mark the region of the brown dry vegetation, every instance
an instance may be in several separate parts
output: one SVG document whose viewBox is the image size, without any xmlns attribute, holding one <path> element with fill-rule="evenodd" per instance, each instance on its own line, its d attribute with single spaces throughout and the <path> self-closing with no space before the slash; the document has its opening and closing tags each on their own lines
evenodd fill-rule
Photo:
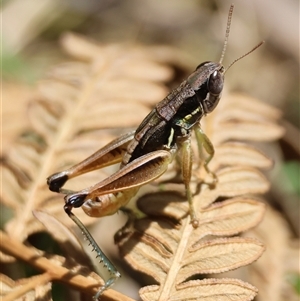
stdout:
<svg viewBox="0 0 300 301">
<path fill-rule="evenodd" d="M 38 75 L 42 68 L 44 73 L 33 87 L 15 80 L 8 74 L 2 84 L 2 105 L 1 224 L 1 300 L 89 300 L 102 282 L 91 261 L 93 253 L 80 242 L 81 236 L 63 210 L 63 196 L 49 192 L 46 183 L 47 176 L 80 161 L 120 134 L 135 128 L 149 111 L 202 60 L 218 60 L 229 4 L 201 5 L 193 1 L 178 1 L 176 6 L 145 1 L 145 8 L 132 1 L 92 4 L 89 11 L 65 7 L 58 11 L 54 2 L 49 1 L 49 6 L 40 10 L 50 18 L 41 23 L 42 15 L 37 19 L 43 26 L 25 26 L 35 20 L 34 10 L 29 11 L 24 21 L 24 34 L 7 43 L 14 55 L 24 57 Z M 216 153 L 209 167 L 216 172 L 219 181 L 214 190 L 204 183 L 193 199 L 201 224 L 196 230 L 191 227 L 182 183 L 172 181 L 178 167 L 174 163 L 163 177 L 141 189 L 137 197 L 130 203 L 130 207 L 138 210 L 140 218 L 136 220 L 131 231 L 113 241 L 114 235 L 125 223 L 123 213 L 101 219 L 92 219 L 77 209 L 76 214 L 86 226 L 90 226 L 96 241 L 122 270 L 122 277 L 112 290 L 106 291 L 101 300 L 216 300 L 293 300 L 297 300 L 296 286 L 293 282 L 299 275 L 298 240 L 298 203 L 292 177 L 283 173 L 284 160 L 299 158 L 299 132 L 293 124 L 293 113 L 283 112 L 291 121 L 283 119 L 280 107 L 288 107 L 288 100 L 294 97 L 293 88 L 296 84 L 290 79 L 297 59 L 289 33 L 284 37 L 285 47 L 281 48 L 267 25 L 271 21 L 269 15 L 261 19 L 263 5 L 252 10 L 237 1 L 225 64 L 247 51 L 261 40 L 266 38 L 266 45 L 237 64 L 226 75 L 226 88 L 218 108 L 201 122 L 205 132 L 214 144 Z M 72 180 L 68 188 L 79 190 L 110 175 L 113 169 L 106 169 Z M 21 3 L 9 0 L 4 8 L 4 29 L 14 22 L 7 17 Z M 194 168 L 193 191 L 197 190 L 198 179 L 210 181 L 204 170 Z M 55 48 L 57 30 L 60 34 L 60 46 L 67 58 Z M 80 31 L 82 35 L 66 33 L 66 29 Z M 140 17 L 146 9 L 150 11 L 147 19 Z M 19 77 L 27 72 L 22 66 Z M 161 41 L 170 46 L 156 46 Z M 93 5 L 97 5 L 97 12 L 93 12 Z M 72 19 L 77 11 L 77 22 Z M 195 167 L 199 159 L 195 154 Z M 97 42 L 90 42 L 91 35 Z M 56 283 L 63 283 L 57 290 Z M 284 8 L 291 13 L 291 8 Z"/>
</svg>

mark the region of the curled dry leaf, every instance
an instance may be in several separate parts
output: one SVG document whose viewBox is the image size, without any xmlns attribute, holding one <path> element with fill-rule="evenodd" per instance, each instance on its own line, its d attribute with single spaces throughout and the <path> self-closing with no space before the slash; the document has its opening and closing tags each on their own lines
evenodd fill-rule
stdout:
<svg viewBox="0 0 300 301">
<path fill-rule="evenodd" d="M 130 47 L 126 50 L 124 45 L 97 45 L 74 35 L 68 34 L 62 38 L 63 47 L 75 60 L 55 67 L 48 73 L 48 77 L 39 83 L 38 96 L 29 105 L 29 115 L 32 128 L 29 135 L 20 137 L 4 155 L 2 162 L 4 192 L 2 202 L 13 211 L 13 217 L 5 226 L 7 246 L 1 246 L 1 251 L 34 265 L 45 259 L 46 263 L 35 266 L 51 277 L 49 281 L 62 279 L 71 286 L 93 293 L 97 288 L 83 281 L 75 282 L 81 271 L 80 264 L 72 268 L 72 277 L 63 278 L 66 269 L 60 261 L 48 260 L 47 255 L 36 250 L 30 255 L 40 259 L 35 262 L 30 261 L 25 255 L 28 249 L 21 251 L 28 236 L 46 229 L 62 244 L 72 241 L 77 245 L 72 232 L 66 229 L 74 224 L 64 213 L 62 196 L 49 192 L 46 183 L 47 176 L 80 161 L 128 129 L 136 127 L 155 104 L 167 95 L 166 83 L 172 81 L 173 67 L 181 60 L 173 49 L 161 47 L 157 48 Z M 264 193 L 268 188 L 268 182 L 258 169 L 271 167 L 271 161 L 254 148 L 243 142 L 251 140 L 274 140 L 282 134 L 282 129 L 275 123 L 281 114 L 270 107 L 243 95 L 227 95 L 221 100 L 220 105 L 212 115 L 203 122 L 203 127 L 215 146 L 216 154 L 211 164 L 212 170 L 216 171 L 219 181 L 214 190 L 204 183 L 195 198 L 195 207 L 199 215 L 200 227 L 194 231 L 189 222 L 188 207 L 182 195 L 182 185 L 176 185 L 176 193 L 165 190 L 156 195 L 146 196 L 140 200 L 139 205 L 146 214 L 160 217 L 145 218 L 135 222 L 135 230 L 118 241 L 122 255 L 133 267 L 154 277 L 161 285 L 147 287 L 141 290 L 143 300 L 161 300 L 175 296 L 179 300 L 187 300 L 187 295 L 196 300 L 199 291 L 206 300 L 214 299 L 217 291 L 220 299 L 228 295 L 234 300 L 251 300 L 257 292 L 253 287 L 241 281 L 232 279 L 208 279 L 191 281 L 187 278 L 196 274 L 223 271 L 248 264 L 259 257 L 263 249 L 259 242 L 245 238 L 228 238 L 257 225 L 262 217 L 264 206 L 254 198 L 243 196 Z M 93 184 L 110 175 L 113 169 L 104 169 L 71 181 L 67 188 L 77 190 Z M 193 180 L 196 192 L 200 179 L 209 182 L 208 175 L 201 169 L 195 169 Z M 78 209 L 77 216 L 86 225 L 96 222 Z M 162 183 L 151 188 L 166 189 L 170 183 Z M 78 258 L 81 247 L 76 248 L 71 255 Z M 34 210 L 44 226 L 31 214 Z M 232 296 L 230 292 L 237 292 L 240 297 Z M 234 248 L 237 256 L 229 256 Z M 87 276 L 92 274 L 92 268 L 88 268 Z M 146 297 L 153 291 L 155 298 Z M 212 239 L 210 235 L 226 237 Z M 146 211 L 149 206 L 154 212 Z M 62 261 L 69 262 L 63 256 Z M 221 199 L 226 201 L 215 203 Z"/>
</svg>

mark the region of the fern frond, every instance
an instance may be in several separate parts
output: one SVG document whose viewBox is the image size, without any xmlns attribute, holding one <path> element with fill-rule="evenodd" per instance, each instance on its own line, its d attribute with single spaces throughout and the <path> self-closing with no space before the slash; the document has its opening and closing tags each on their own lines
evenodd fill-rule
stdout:
<svg viewBox="0 0 300 301">
<path fill-rule="evenodd" d="M 162 47 L 158 48 L 129 47 L 125 49 L 124 45 L 97 45 L 75 35 L 67 34 L 62 39 L 63 48 L 74 58 L 73 62 L 65 63 L 53 68 L 45 79 L 39 83 L 38 92 L 29 106 L 28 112 L 31 128 L 17 138 L 14 143 L 10 143 L 2 158 L 2 184 L 4 188 L 1 201 L 3 205 L 11 210 L 12 217 L 4 226 L 1 262 L 23 260 L 42 271 L 37 279 L 44 279 L 34 292 L 41 288 L 47 295 L 49 291 L 49 281 L 62 281 L 74 288 L 93 294 L 101 283 L 100 277 L 94 276 L 90 261 L 70 229 L 74 224 L 64 213 L 62 196 L 51 193 L 46 184 L 47 176 L 80 161 L 128 129 L 136 127 L 155 104 L 167 94 L 166 83 L 171 81 L 174 74 L 171 66 L 177 66 L 178 54 L 171 49 Z M 251 195 L 265 193 L 270 185 L 259 169 L 270 167 L 273 163 L 254 147 L 249 145 L 248 141 L 268 141 L 276 139 L 282 135 L 282 130 L 276 123 L 280 115 L 278 111 L 251 98 L 240 95 L 225 95 L 215 113 L 204 120 L 203 127 L 215 146 L 216 154 L 210 166 L 218 176 L 219 181 L 214 190 L 202 183 L 199 193 L 195 195 L 194 200 L 200 223 L 199 229 L 191 228 L 186 201 L 183 195 L 183 185 L 166 182 L 161 179 L 149 186 L 152 193 L 143 195 L 138 202 L 138 207 L 148 216 L 135 222 L 135 229 L 117 241 L 125 259 L 136 269 L 152 276 L 159 284 L 141 289 L 141 297 L 145 300 L 198 300 L 219 298 L 224 301 L 227 295 L 233 300 L 250 300 L 256 295 L 256 289 L 244 281 L 233 279 L 195 279 L 200 275 L 215 273 L 237 268 L 256 260 L 264 250 L 262 244 L 255 239 L 232 237 L 257 225 L 262 218 L 265 206 Z M 60 244 L 63 254 L 56 257 L 30 246 L 29 236 L 46 230 Z M 78 190 L 95 183 L 111 174 L 112 169 L 105 169 L 73 180 L 67 188 Z M 199 187 L 199 179 L 209 181 L 204 170 L 195 168 L 193 179 L 195 193 Z M 87 216 L 79 209 L 76 214 L 86 226 L 93 224 L 98 221 Z M 18 296 L 27 293 L 32 287 L 24 285 L 18 292 Z M 4 277 L 2 281 L 12 288 L 17 285 Z M 14 300 L 15 293 L 6 292 L 6 300 Z M 86 282 L 80 274 L 83 270 L 82 266 L 86 266 Z M 25 281 L 33 284 L 34 279 L 29 277 Z"/>
<path fill-rule="evenodd" d="M 264 204 L 252 195 L 265 193 L 269 188 L 269 183 L 259 168 L 269 168 L 273 162 L 245 141 L 268 141 L 276 139 L 282 135 L 282 128 L 275 123 L 280 116 L 278 111 L 260 103 L 253 99 L 240 95 L 229 95 L 222 98 L 222 102 L 213 114 L 204 120 L 204 127 L 214 143 L 215 149 L 215 155 L 210 166 L 217 175 L 218 179 L 217 185 L 213 188 L 202 183 L 200 193 L 194 196 L 193 200 L 195 209 L 198 214 L 199 224 L 198 229 L 193 229 L 188 212 L 188 205 L 183 203 L 185 199 L 184 195 L 170 194 L 166 185 L 163 189 L 167 191 L 149 194 L 138 199 L 138 208 L 148 216 L 135 222 L 134 229 L 123 235 L 116 236 L 122 254 L 128 263 L 134 268 L 153 277 L 159 284 L 144 287 L 139 291 L 143 300 L 214 300 L 218 295 L 218 300 L 252 300 L 257 292 L 255 288 L 245 282 L 225 278 L 217 279 L 189 280 L 195 278 L 204 277 L 208 274 L 217 274 L 241 267 L 251 263 L 261 256 L 264 248 L 260 242 L 249 238 L 231 237 L 256 226 L 262 219 L 264 211 Z M 205 171 L 195 170 L 195 183 L 201 176 L 205 180 Z M 174 226 L 174 219 L 181 222 Z"/>
</svg>

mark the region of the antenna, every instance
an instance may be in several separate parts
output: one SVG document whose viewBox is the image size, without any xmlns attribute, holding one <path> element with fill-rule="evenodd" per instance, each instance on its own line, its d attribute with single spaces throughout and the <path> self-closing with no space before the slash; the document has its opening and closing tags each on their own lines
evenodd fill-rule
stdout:
<svg viewBox="0 0 300 301">
<path fill-rule="evenodd" d="M 223 51 L 222 49 L 221 57 L 219 62 L 221 65 L 225 54 L 228 42 L 228 41 L 230 30 L 232 16 L 233 14 L 234 4 L 231 4 L 228 15 L 227 25 L 226 30 L 225 38 L 223 46 Z"/>
<path fill-rule="evenodd" d="M 253 48 L 249 51 L 233 61 L 226 69 L 224 73 L 225 74 L 235 63 L 248 55 L 254 51 L 258 48 L 263 44 L 264 44 L 265 41 L 262 41 Z"/>
<path fill-rule="evenodd" d="M 228 15 L 227 25 L 226 30 L 225 38 L 222 51 L 221 56 L 219 63 L 222 64 L 226 50 L 227 47 L 230 30 L 232 16 L 233 14 L 234 4 L 231 4 Z M 235 63 L 251 53 L 261 46 L 264 42 L 263 40 L 248 52 L 236 59 L 227 67 L 224 73 L 225 76 L 225 74 Z"/>
</svg>

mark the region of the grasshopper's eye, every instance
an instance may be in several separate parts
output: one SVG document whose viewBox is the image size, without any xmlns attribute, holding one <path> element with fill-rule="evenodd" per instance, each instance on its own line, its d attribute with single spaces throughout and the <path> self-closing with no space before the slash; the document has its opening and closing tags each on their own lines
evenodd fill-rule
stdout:
<svg viewBox="0 0 300 301">
<path fill-rule="evenodd" d="M 214 95 L 218 95 L 222 92 L 223 88 L 224 80 L 223 73 L 217 70 L 213 72 L 209 78 L 207 85 L 208 90 L 210 94 Z"/>
<path fill-rule="evenodd" d="M 215 70 L 210 76 L 207 82 L 207 93 L 208 91 L 206 98 L 202 104 L 204 109 L 205 113 L 209 113 L 213 111 L 216 107 L 217 106 L 220 99 L 222 90 L 223 90 L 224 78 L 224 73 L 222 68 L 219 70 Z"/>
</svg>

